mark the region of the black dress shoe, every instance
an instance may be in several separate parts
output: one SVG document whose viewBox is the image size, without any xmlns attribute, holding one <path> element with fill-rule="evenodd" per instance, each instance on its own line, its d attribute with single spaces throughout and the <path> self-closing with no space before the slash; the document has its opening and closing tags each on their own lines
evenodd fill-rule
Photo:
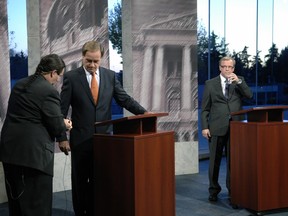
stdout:
<svg viewBox="0 0 288 216">
<path fill-rule="evenodd" d="M 208 200 L 212 202 L 216 202 L 218 199 L 217 195 L 210 195 L 208 199 Z"/>
</svg>

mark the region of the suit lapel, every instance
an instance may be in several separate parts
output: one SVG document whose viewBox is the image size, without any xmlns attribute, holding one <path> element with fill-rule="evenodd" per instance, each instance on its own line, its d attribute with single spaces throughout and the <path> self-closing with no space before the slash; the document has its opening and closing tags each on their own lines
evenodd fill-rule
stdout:
<svg viewBox="0 0 288 216">
<path fill-rule="evenodd" d="M 94 103 L 91 91 L 88 83 L 87 80 L 86 74 L 84 69 L 81 66 L 81 70 L 79 70 L 79 79 L 82 86 L 85 92 L 88 96 L 92 103 L 94 104 Z"/>
<path fill-rule="evenodd" d="M 226 100 L 225 95 L 223 93 L 222 85 L 220 76 L 220 74 L 216 80 L 217 81 L 215 86 L 216 90 L 215 88 L 216 92 L 221 92 L 222 97 Z"/>
<path fill-rule="evenodd" d="M 99 92 L 98 101 L 102 101 L 104 98 L 101 97 L 104 97 L 105 93 L 105 86 L 106 82 L 110 79 L 106 77 L 109 75 L 105 72 L 106 69 L 102 67 L 99 67 L 99 75 L 100 79 L 99 88 Z M 107 87 L 110 88 L 112 87 Z M 102 98 L 102 100 L 100 99 Z"/>
<path fill-rule="evenodd" d="M 234 91 L 236 86 L 235 84 L 231 84 L 229 85 L 229 89 L 228 94 L 229 92 L 228 97 L 228 101 L 230 99 L 233 94 Z"/>
<path fill-rule="evenodd" d="M 106 73 L 103 73 L 103 68 L 101 67 L 99 67 L 99 77 L 100 81 L 99 86 L 98 101 L 101 101 L 101 98 L 103 94 L 102 95 L 103 91 L 104 85 L 104 79 L 105 81 L 104 74 Z"/>
</svg>

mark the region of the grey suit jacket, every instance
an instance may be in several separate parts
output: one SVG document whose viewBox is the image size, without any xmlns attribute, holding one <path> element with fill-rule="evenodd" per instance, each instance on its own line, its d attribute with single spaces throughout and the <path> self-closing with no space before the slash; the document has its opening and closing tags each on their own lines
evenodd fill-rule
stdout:
<svg viewBox="0 0 288 216">
<path fill-rule="evenodd" d="M 64 74 L 63 84 L 61 94 L 61 102 L 62 112 L 66 117 L 68 114 L 70 104 L 72 108 L 71 116 L 73 124 L 73 128 L 70 132 L 70 143 L 71 147 L 75 146 L 88 139 L 92 138 L 94 133 L 110 133 L 112 128 L 108 126 L 98 127 L 95 129 L 94 123 L 112 119 L 111 107 L 112 99 L 113 97 L 119 105 L 134 114 L 142 114 L 146 111 L 142 106 L 126 93 L 126 91 L 122 88 L 121 83 L 116 79 L 115 72 L 102 67 L 99 68 L 99 72 L 100 80 L 98 101 L 97 106 L 95 106 L 86 76 L 85 70 L 81 67 Z M 67 140 L 65 134 L 59 141 Z"/>
<path fill-rule="evenodd" d="M 0 156 L 0 161 L 7 163 L 24 166 L 40 170 L 50 175 L 53 175 L 54 157 L 54 151 L 55 137 L 60 136 L 66 129 L 60 107 L 60 96 L 56 89 L 40 74 L 27 89 L 24 88 L 29 78 L 25 78 L 17 82 L 12 90 L 9 100 L 7 114 L 1 133 Z"/>
<path fill-rule="evenodd" d="M 232 112 L 238 111 L 242 109 L 242 100 L 244 97 L 248 98 L 252 98 L 253 94 L 251 90 L 246 83 L 243 77 L 238 76 L 240 80 L 241 78 L 243 83 L 239 84 L 232 83 L 229 88 L 229 94 L 228 101 L 224 96 L 222 91 L 221 80 L 220 75 L 207 81 L 206 81 L 202 100 L 202 104 L 201 119 L 202 129 L 209 129 L 212 136 L 214 135 L 218 136 L 222 136 L 226 134 L 229 128 L 230 114 Z M 234 116 L 232 120 L 240 120 L 238 116 Z"/>
</svg>

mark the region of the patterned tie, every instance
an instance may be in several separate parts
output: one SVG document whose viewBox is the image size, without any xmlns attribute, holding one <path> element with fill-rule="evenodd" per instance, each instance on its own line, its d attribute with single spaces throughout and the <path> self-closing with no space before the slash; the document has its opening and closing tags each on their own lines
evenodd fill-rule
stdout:
<svg viewBox="0 0 288 216">
<path fill-rule="evenodd" d="M 229 97 L 229 84 L 228 79 L 226 79 L 225 84 L 225 94 L 224 95 L 226 98 L 227 100 Z"/>
<path fill-rule="evenodd" d="M 96 79 L 96 73 L 91 73 L 92 77 L 91 82 L 91 91 L 94 101 L 95 104 L 97 104 L 98 96 L 98 91 L 99 91 L 98 87 L 98 83 Z"/>
</svg>

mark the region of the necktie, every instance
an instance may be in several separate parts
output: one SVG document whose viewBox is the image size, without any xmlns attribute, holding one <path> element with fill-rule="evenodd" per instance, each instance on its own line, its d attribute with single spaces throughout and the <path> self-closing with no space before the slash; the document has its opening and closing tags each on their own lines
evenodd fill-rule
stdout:
<svg viewBox="0 0 288 216">
<path fill-rule="evenodd" d="M 224 95 L 226 98 L 227 100 L 229 97 L 229 84 L 228 79 L 226 79 L 225 84 L 225 94 Z"/>
<path fill-rule="evenodd" d="M 95 104 L 97 104 L 98 96 L 99 87 L 98 89 L 98 83 L 96 79 L 96 73 L 91 73 L 92 77 L 91 82 L 91 91 L 94 101 Z"/>
</svg>

